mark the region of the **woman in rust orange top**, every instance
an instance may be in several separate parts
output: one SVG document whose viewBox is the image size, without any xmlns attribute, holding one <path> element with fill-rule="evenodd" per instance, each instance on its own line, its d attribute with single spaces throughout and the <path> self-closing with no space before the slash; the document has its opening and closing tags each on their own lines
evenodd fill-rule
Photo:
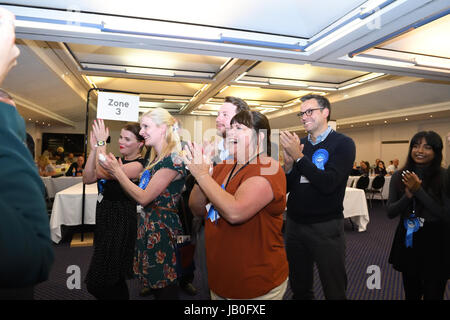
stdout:
<svg viewBox="0 0 450 320">
<path fill-rule="evenodd" d="M 286 183 L 285 176 L 278 162 L 270 157 L 270 128 L 267 118 L 261 113 L 254 111 L 241 111 L 233 117 L 226 140 L 230 154 L 234 155 L 234 160 L 225 162 L 214 167 L 212 177 L 209 173 L 210 165 L 207 159 L 210 159 L 200 145 L 190 143 L 185 149 L 184 161 L 197 181 L 190 196 L 189 203 L 193 213 L 197 215 L 205 215 L 205 235 L 208 276 L 212 299 L 282 299 L 287 287 L 288 266 L 281 229 L 283 221 L 282 216 L 286 202 Z"/>
</svg>

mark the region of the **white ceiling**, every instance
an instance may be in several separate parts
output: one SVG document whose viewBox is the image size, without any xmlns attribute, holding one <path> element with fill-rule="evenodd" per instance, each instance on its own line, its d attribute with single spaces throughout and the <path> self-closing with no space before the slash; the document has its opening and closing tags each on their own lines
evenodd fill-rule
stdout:
<svg viewBox="0 0 450 320">
<path fill-rule="evenodd" d="M 305 1 L 191 1 L 165 1 L 156 5 L 134 1 L 105 3 L 92 1 L 5 1 L 0 4 L 16 14 L 16 32 L 21 53 L 18 66 L 13 69 L 3 87 L 12 94 L 25 118 L 42 126 L 51 125 L 73 126 L 85 119 L 87 91 L 95 84 L 99 88 L 136 92 L 148 106 L 163 106 L 175 113 L 213 115 L 225 96 L 234 95 L 243 98 L 253 107 L 266 112 L 274 128 L 299 129 L 298 113 L 300 96 L 313 92 L 326 95 L 332 103 L 332 116 L 340 125 L 349 126 L 374 121 L 392 121 L 406 115 L 427 118 L 433 110 L 437 116 L 450 116 L 450 43 L 447 39 L 450 26 L 450 8 L 448 0 L 346 1 Z M 353 19 L 372 4 L 379 4 L 361 23 Z M 393 66 L 389 59 L 402 62 L 407 66 Z M 339 31 L 353 25 L 348 35 Z M 419 61 L 425 61 L 427 66 L 419 65 Z"/>
</svg>

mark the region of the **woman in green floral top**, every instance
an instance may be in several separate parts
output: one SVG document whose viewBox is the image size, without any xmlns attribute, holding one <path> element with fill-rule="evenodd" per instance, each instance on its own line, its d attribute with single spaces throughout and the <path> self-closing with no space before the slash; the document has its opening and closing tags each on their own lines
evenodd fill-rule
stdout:
<svg viewBox="0 0 450 320">
<path fill-rule="evenodd" d="M 135 257 L 133 267 L 135 273 L 144 287 L 154 289 L 155 299 L 178 299 L 178 291 L 176 265 L 176 237 L 183 231 L 177 212 L 177 207 L 184 184 L 186 173 L 185 167 L 179 159 L 179 153 L 181 149 L 180 140 L 177 130 L 177 121 L 166 111 L 160 107 L 144 114 L 141 118 L 141 129 L 140 134 L 145 140 L 145 145 L 153 149 L 146 169 L 150 174 L 150 180 L 145 187 L 143 180 L 146 173 L 144 171 L 140 186 L 131 183 L 120 168 L 120 164 L 112 154 L 108 155 L 102 165 L 110 174 L 114 175 L 122 186 L 138 203 L 138 226 Z"/>
</svg>

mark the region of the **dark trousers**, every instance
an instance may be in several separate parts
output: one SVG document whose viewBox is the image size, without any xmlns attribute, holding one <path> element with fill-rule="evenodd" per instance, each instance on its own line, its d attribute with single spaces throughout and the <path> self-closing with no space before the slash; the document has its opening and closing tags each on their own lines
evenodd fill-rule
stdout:
<svg viewBox="0 0 450 320">
<path fill-rule="evenodd" d="M 315 262 L 318 270 L 324 294 L 326 299 L 335 300 L 342 300 L 346 299 L 347 278 L 345 266 L 345 246 L 344 223 L 343 219 L 337 219 L 319 223 L 309 224 L 300 224 L 287 217 L 286 222 L 286 249 L 289 266 L 289 275 L 290 285 L 293 292 L 293 298 L 297 300 L 314 300 L 313 283 L 314 271 L 313 267 Z"/>
<path fill-rule="evenodd" d="M 409 274 L 405 272 L 402 272 L 402 278 L 404 287 L 405 295 L 405 300 L 419 300 L 423 297 L 424 300 L 443 300 L 444 294 L 446 289 L 447 279 L 438 278 L 432 275 L 422 276 L 414 274 Z"/>
<path fill-rule="evenodd" d="M 34 286 L 30 286 L 32 287 L 20 288 L 0 288 L 0 300 L 34 300 Z"/>
<path fill-rule="evenodd" d="M 120 279 L 116 284 L 112 286 L 98 287 L 94 287 L 91 285 L 87 285 L 87 289 L 89 293 L 93 295 L 96 299 L 101 300 L 129 300 L 129 292 L 127 284 L 125 279 Z"/>
</svg>

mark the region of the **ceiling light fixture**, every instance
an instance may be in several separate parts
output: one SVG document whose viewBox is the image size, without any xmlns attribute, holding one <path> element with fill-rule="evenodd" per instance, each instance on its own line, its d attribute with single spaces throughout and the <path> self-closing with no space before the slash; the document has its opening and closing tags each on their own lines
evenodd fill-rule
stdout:
<svg viewBox="0 0 450 320">
<path fill-rule="evenodd" d="M 351 61 L 355 61 L 364 63 L 375 64 L 391 66 L 398 67 L 410 67 L 415 65 L 416 64 L 412 61 L 408 60 L 404 60 L 392 59 L 384 57 L 376 56 L 365 54 L 361 54 L 352 58 L 351 57 Z"/>
<path fill-rule="evenodd" d="M 243 80 L 238 80 L 240 81 L 235 81 L 236 83 L 249 84 L 262 86 L 269 85 L 269 83 L 267 82 L 250 81 Z"/>
<path fill-rule="evenodd" d="M 338 90 L 344 90 L 357 86 L 358 86 L 362 83 L 356 82 L 355 83 L 349 84 L 342 87 L 339 87 Z"/>
<path fill-rule="evenodd" d="M 300 81 L 295 80 L 281 79 L 269 79 L 269 84 L 272 85 L 281 85 L 286 86 L 301 87 L 305 87 L 309 86 L 305 83 Z"/>
<path fill-rule="evenodd" d="M 331 87 L 322 87 L 312 86 L 308 86 L 307 89 L 315 90 L 319 90 L 334 91 L 338 90 L 337 88 Z"/>
<path fill-rule="evenodd" d="M 445 69 L 450 70 L 450 59 L 445 58 L 441 58 L 421 57 L 417 57 L 414 59 L 416 67 L 417 66 L 430 68 L 441 69 Z"/>
<path fill-rule="evenodd" d="M 243 72 L 242 74 L 238 76 L 235 80 L 236 82 L 242 79 L 247 73 L 248 72 Z"/>
<path fill-rule="evenodd" d="M 226 86 L 220 90 L 219 93 L 219 94 L 223 92 L 224 91 L 230 87 L 228 86 Z"/>
<path fill-rule="evenodd" d="M 181 100 L 173 99 L 164 99 L 164 102 L 168 102 L 183 103 L 187 103 L 191 100 L 187 100 L 179 99 Z"/>
<path fill-rule="evenodd" d="M 382 76 L 386 74 L 384 73 L 371 73 L 369 74 L 364 76 L 358 79 L 358 83 L 359 81 L 360 83 L 368 81 Z"/>
<path fill-rule="evenodd" d="M 128 73 L 141 74 L 149 75 L 164 76 L 174 77 L 175 76 L 175 72 L 169 70 L 159 69 L 150 68 L 130 67 L 125 67 L 125 71 Z"/>
</svg>

